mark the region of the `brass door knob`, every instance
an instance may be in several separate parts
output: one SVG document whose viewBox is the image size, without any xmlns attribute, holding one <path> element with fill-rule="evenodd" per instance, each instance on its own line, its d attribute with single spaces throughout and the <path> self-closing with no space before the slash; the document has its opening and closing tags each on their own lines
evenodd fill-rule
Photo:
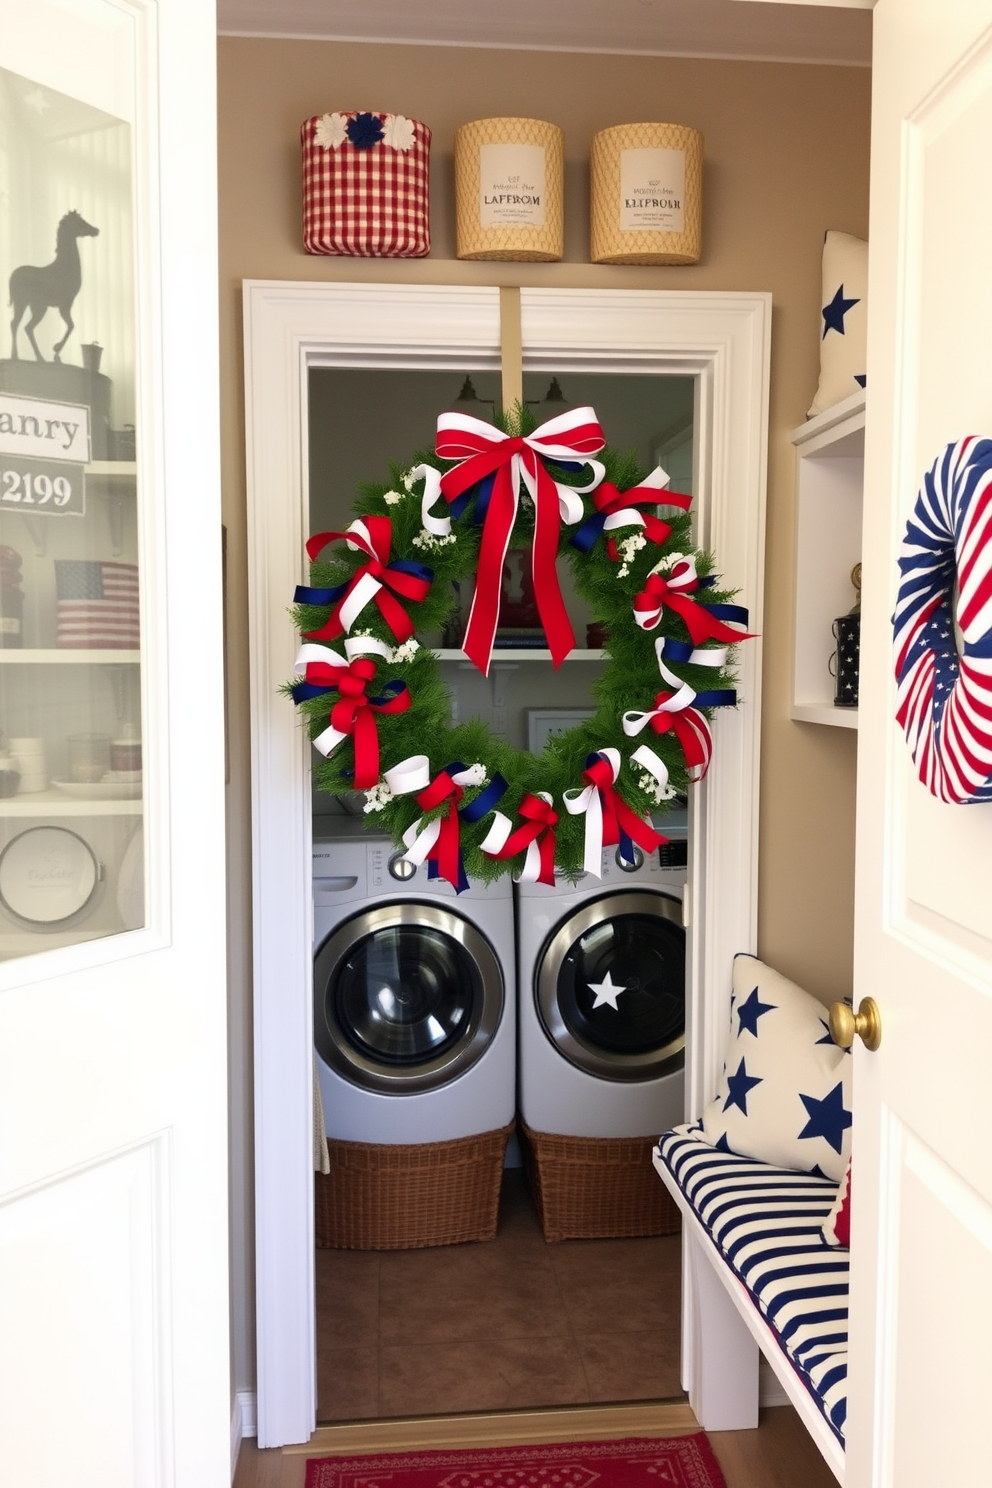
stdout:
<svg viewBox="0 0 992 1488">
<path fill-rule="evenodd" d="M 881 1020 L 878 1006 L 870 996 L 861 1001 L 857 1014 L 848 1003 L 838 1002 L 831 1005 L 829 1016 L 830 1033 L 834 1043 L 843 1048 L 850 1048 L 856 1035 L 860 1037 L 868 1050 L 874 1052 L 879 1048 L 881 1040 Z"/>
</svg>

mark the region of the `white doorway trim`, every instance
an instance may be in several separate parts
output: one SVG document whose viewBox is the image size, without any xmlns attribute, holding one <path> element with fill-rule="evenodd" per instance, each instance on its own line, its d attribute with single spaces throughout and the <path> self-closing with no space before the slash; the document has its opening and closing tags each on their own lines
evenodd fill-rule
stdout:
<svg viewBox="0 0 992 1488">
<path fill-rule="evenodd" d="M 259 1446 L 307 1441 L 315 1425 L 312 1127 L 312 1060 L 309 748 L 281 685 L 292 675 L 296 639 L 287 613 L 295 585 L 303 580 L 307 508 L 307 373 L 318 365 L 408 366 L 466 371 L 499 368 L 499 295 L 496 288 L 251 282 L 244 285 L 246 392 L 253 837 L 256 1265 Z M 521 294 L 524 366 L 692 374 L 698 387 L 697 542 L 716 551 L 721 571 L 750 610 L 752 630 L 761 631 L 770 295 L 525 289 Z M 755 949 L 756 931 L 760 641 L 740 648 L 741 708 L 717 722 L 715 760 L 695 806 L 690 941 L 693 987 L 702 990 L 690 1010 L 688 1108 L 695 1113 L 717 1086 L 729 1009 L 730 967 L 734 952 Z M 686 1370 L 691 1360 L 692 1332 L 687 1310 L 683 1333 Z"/>
</svg>

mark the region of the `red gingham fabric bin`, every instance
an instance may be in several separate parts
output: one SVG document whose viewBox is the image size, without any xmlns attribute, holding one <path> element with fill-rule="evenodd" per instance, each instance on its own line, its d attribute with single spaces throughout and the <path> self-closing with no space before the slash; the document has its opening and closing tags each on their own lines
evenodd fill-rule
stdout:
<svg viewBox="0 0 992 1488">
<path fill-rule="evenodd" d="M 429 152 L 431 131 L 424 123 L 398 115 L 352 111 L 313 116 L 302 125 L 304 247 L 311 254 L 381 257 L 423 257 L 430 252 L 429 207 Z"/>
</svg>

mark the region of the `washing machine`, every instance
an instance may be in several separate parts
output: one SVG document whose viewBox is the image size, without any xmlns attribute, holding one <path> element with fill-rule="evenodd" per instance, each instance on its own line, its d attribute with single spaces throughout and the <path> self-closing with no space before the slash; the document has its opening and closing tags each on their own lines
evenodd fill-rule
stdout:
<svg viewBox="0 0 992 1488">
<path fill-rule="evenodd" d="M 406 865 L 388 837 L 370 835 L 359 821 L 326 818 L 315 829 L 313 852 L 314 936 L 314 1035 L 327 1136 L 344 1141 L 389 1144 L 440 1142 L 502 1129 L 513 1120 L 515 1109 L 516 1012 L 512 889 L 506 878 L 488 886 L 474 881 L 460 896 L 443 880 L 429 878 L 427 865 Z"/>
<path fill-rule="evenodd" d="M 530 1130 L 567 1136 L 606 1138 L 648 1136 L 684 1120 L 684 1055 L 686 999 L 685 933 L 682 912 L 687 852 L 684 818 L 672 816 L 661 827 L 671 840 L 651 855 L 635 848 L 636 864 L 624 866 L 615 847 L 604 849 L 601 880 L 587 874 L 573 884 L 562 878 L 554 887 L 534 883 L 517 885 L 519 1020 L 519 1111 Z"/>
</svg>

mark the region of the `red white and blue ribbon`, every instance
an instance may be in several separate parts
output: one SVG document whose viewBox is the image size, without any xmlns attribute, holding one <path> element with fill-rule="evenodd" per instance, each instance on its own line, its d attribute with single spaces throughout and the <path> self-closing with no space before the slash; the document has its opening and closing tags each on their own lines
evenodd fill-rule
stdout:
<svg viewBox="0 0 992 1488">
<path fill-rule="evenodd" d="M 560 665 L 576 643 L 558 581 L 556 565 L 560 525 L 577 523 L 584 514 L 580 495 L 595 488 L 603 478 L 605 466 L 591 457 L 604 448 L 605 437 L 592 408 L 584 406 L 553 418 L 525 437 L 512 437 L 481 420 L 458 413 L 445 413 L 438 418 L 436 452 L 441 459 L 458 462 L 440 478 L 440 490 L 457 518 L 473 489 L 477 489 L 475 516 L 483 525 L 475 591 L 462 650 L 482 673 L 488 673 L 499 616 L 503 566 L 517 514 L 521 481 L 534 503 L 535 515 L 532 568 L 537 606 L 555 668 Z M 572 468 L 588 465 L 592 476 L 585 484 L 572 487 L 556 482 L 548 469 L 549 463 Z"/>
<path fill-rule="evenodd" d="M 427 860 L 429 878 L 442 877 L 460 893 L 468 888 L 460 842 L 460 822 L 475 823 L 492 811 L 507 789 L 507 782 L 497 773 L 473 801 L 460 807 L 466 787 L 482 785 L 485 775 L 484 767 L 478 764 L 467 767 L 459 761 L 452 762 L 431 779 L 429 758 L 425 754 L 411 757 L 385 772 L 384 778 L 394 796 L 416 792 L 417 803 L 425 813 L 444 805 L 444 813 L 425 823 L 422 819 L 404 832 L 405 859 L 418 867 Z"/>
<path fill-rule="evenodd" d="M 354 520 L 344 532 L 330 531 L 311 536 L 306 545 L 308 557 L 314 563 L 323 548 L 333 541 L 345 540 L 350 550 L 364 553 L 369 560 L 357 569 L 347 583 L 329 588 L 298 586 L 295 593 L 295 603 L 319 606 L 334 605 L 332 613 L 322 628 L 306 634 L 313 640 L 331 640 L 351 630 L 356 620 L 370 603 L 374 602 L 398 643 L 402 644 L 414 634 L 414 627 L 400 600 L 419 602 L 425 598 L 431 586 L 434 571 L 418 562 L 400 559 L 389 562 L 392 535 L 390 518 L 383 516 L 371 515 Z"/>
<path fill-rule="evenodd" d="M 312 741 L 315 748 L 326 757 L 350 737 L 354 746 L 354 785 L 356 789 L 370 789 L 378 783 L 380 774 L 378 733 L 374 715 L 399 713 L 409 709 L 411 698 L 407 685 L 398 679 L 387 683 L 379 696 L 369 697 L 366 690 L 374 680 L 377 666 L 371 655 L 391 657 L 391 649 L 385 643 L 370 637 L 356 637 L 346 640 L 344 656 L 327 646 L 315 643 L 303 644 L 297 656 L 297 671 L 304 669 L 304 681 L 292 687 L 291 692 L 296 703 L 337 690 L 338 698 L 331 709 L 329 726 Z"/>
<path fill-rule="evenodd" d="M 642 483 L 623 492 L 610 482 L 602 481 L 592 493 L 592 499 L 597 511 L 584 521 L 571 540 L 571 544 L 583 552 L 589 552 L 603 533 L 609 534 L 607 548 L 610 559 L 617 562 L 618 556 L 613 533 L 625 527 L 640 527 L 649 541 L 659 545 L 667 540 L 672 530 L 671 525 L 659 517 L 653 509 L 659 505 L 674 506 L 688 512 L 692 501 L 692 496 L 667 490 L 668 476 L 659 465 Z"/>
<path fill-rule="evenodd" d="M 739 606 L 721 603 L 705 604 L 696 599 L 696 593 L 713 584 L 713 579 L 697 577 L 694 557 L 678 556 L 665 573 L 654 571 L 648 577 L 644 590 L 633 599 L 634 617 L 639 627 L 649 630 L 657 628 L 666 607 L 677 614 L 684 622 L 695 648 L 712 639 L 732 644 L 750 638 L 745 632 L 732 629 L 733 624 L 747 626 L 747 610 Z"/>
<path fill-rule="evenodd" d="M 566 790 L 563 794 L 565 808 L 571 815 L 585 815 L 584 871 L 601 878 L 603 848 L 618 843 L 623 861 L 632 864 L 635 860 L 632 843 L 636 843 L 644 852 L 651 852 L 667 840 L 623 801 L 615 789 L 621 762 L 619 751 L 611 747 L 588 755 L 582 777 L 585 786 Z"/>
<path fill-rule="evenodd" d="M 897 687 L 897 720 L 904 730 L 920 781 L 941 801 L 960 805 L 992 801 L 992 440 L 970 436 L 946 447 L 925 478 L 907 526 L 898 561 L 901 578 L 893 620 L 894 664 Z M 952 609 L 955 581 L 957 588 L 956 609 Z M 960 633 L 960 644 L 955 640 L 955 622 Z"/>
<path fill-rule="evenodd" d="M 553 798 L 549 792 L 525 793 L 517 809 L 518 815 L 524 819 L 523 825 L 514 830 L 511 819 L 501 812 L 495 812 L 493 823 L 485 839 L 480 845 L 481 851 L 497 860 L 506 861 L 525 851 L 525 861 L 519 876 L 519 882 L 539 882 L 553 887 L 555 882 L 555 829 L 559 818 L 553 807 Z"/>
</svg>

